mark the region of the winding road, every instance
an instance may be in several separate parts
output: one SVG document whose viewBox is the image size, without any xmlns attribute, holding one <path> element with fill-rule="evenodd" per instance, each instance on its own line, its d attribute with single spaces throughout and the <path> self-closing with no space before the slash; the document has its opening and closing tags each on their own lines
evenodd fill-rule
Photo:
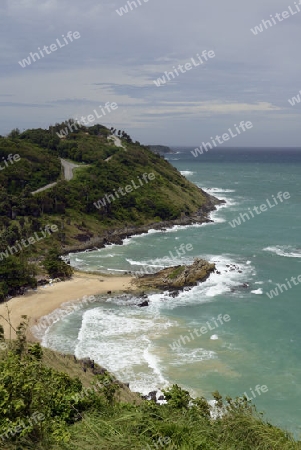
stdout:
<svg viewBox="0 0 301 450">
<path fill-rule="evenodd" d="M 60 158 L 61 163 L 64 169 L 64 175 L 66 180 L 69 181 L 73 178 L 73 169 L 75 168 L 82 167 L 84 166 L 72 163 Z"/>
<path fill-rule="evenodd" d="M 125 147 L 123 146 L 120 138 L 114 135 L 110 135 L 108 138 L 108 140 L 113 140 L 116 147 L 119 147 L 125 149 Z"/>
<path fill-rule="evenodd" d="M 64 159 L 60 158 L 61 164 L 64 170 L 64 177 L 66 181 L 68 181 L 72 180 L 73 176 L 73 171 L 75 168 L 82 167 L 87 167 L 87 165 L 84 166 L 82 165 L 75 164 Z M 113 140 L 116 147 L 125 149 L 120 138 L 114 135 L 110 135 L 107 140 Z M 47 185 L 33 192 L 32 191 L 32 195 L 39 193 L 51 188 L 57 184 L 57 182 L 52 183 L 48 184 Z M 115 155 L 112 155 L 105 160 L 105 162 L 107 162 Z"/>
<path fill-rule="evenodd" d="M 66 181 L 70 181 L 73 177 L 73 169 L 79 167 L 83 167 L 83 165 L 80 165 L 69 162 L 61 158 L 60 157 L 61 164 L 64 170 L 64 177 Z M 56 182 L 48 184 L 47 185 L 31 193 L 34 195 L 41 192 L 53 187 L 54 186 L 58 183 Z"/>
</svg>

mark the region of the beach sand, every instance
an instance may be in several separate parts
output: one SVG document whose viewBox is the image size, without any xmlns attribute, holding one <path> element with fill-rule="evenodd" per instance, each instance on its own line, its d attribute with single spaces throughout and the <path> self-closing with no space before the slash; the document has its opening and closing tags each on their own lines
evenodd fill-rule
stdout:
<svg viewBox="0 0 301 450">
<path fill-rule="evenodd" d="M 11 298 L 8 302 L 0 304 L 0 316 L 7 318 L 7 306 L 10 312 L 10 319 L 12 326 L 16 329 L 22 319 L 21 315 L 27 315 L 29 319 L 29 328 L 37 323 L 39 318 L 49 314 L 56 309 L 59 308 L 62 303 L 76 300 L 80 301 L 86 296 L 101 294 L 106 294 L 109 290 L 113 293 L 127 292 L 136 288 L 130 284 L 134 277 L 126 276 L 107 276 L 80 272 L 76 272 L 70 280 L 40 287 L 35 291 L 31 291 L 22 296 Z M 4 326 L 5 338 L 9 338 L 10 332 L 10 328 L 7 322 L 1 317 L 0 318 L 0 324 Z M 27 336 L 30 341 L 37 341 L 31 334 L 29 329 Z M 15 334 L 12 330 L 12 338 L 15 338 Z"/>
</svg>

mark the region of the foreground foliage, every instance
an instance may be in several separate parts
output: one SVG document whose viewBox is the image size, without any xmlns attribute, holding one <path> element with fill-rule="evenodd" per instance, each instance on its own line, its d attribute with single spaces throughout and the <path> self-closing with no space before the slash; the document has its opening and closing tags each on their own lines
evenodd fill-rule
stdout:
<svg viewBox="0 0 301 450">
<path fill-rule="evenodd" d="M 27 344 L 25 336 L 27 323 L 25 318 L 18 328 L 16 341 L 8 343 L 8 349 L 1 353 L 0 366 L 0 446 L 6 449 L 64 450 L 100 450 L 157 449 L 176 450 L 294 450 L 301 449 L 301 443 L 296 442 L 285 432 L 265 422 L 255 408 L 246 398 L 233 400 L 228 398 L 224 401 L 217 391 L 213 395 L 222 414 L 215 420 L 211 419 L 208 404 L 204 398 L 192 399 L 188 392 L 175 385 L 164 392 L 168 403 L 161 406 L 149 401 L 125 403 L 119 400 L 118 384 L 111 375 L 96 375 L 95 379 L 104 389 L 91 389 L 83 391 L 82 381 L 69 375 L 64 371 L 59 371 L 49 367 L 43 359 L 43 351 L 39 344 Z M 39 413 L 42 419 L 24 428 L 35 414 Z M 16 430 L 19 425 L 19 432 L 12 433 L 7 430 Z M 0 341 L 4 337 L 0 329 Z"/>
</svg>

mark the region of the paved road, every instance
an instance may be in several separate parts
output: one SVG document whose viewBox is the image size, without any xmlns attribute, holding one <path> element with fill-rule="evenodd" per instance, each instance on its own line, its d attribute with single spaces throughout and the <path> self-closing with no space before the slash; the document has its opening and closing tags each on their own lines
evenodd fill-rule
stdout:
<svg viewBox="0 0 301 450">
<path fill-rule="evenodd" d="M 79 167 L 83 167 L 82 165 L 78 165 L 67 161 L 61 158 L 60 157 L 61 164 L 64 170 L 64 176 L 66 181 L 70 181 L 73 177 L 73 169 Z M 51 188 L 57 184 L 57 182 L 53 182 L 55 183 L 48 184 L 45 186 L 31 193 L 33 195 Z"/>
<path fill-rule="evenodd" d="M 120 147 L 125 149 L 125 148 L 122 143 L 120 139 L 119 137 L 118 139 L 118 137 L 114 135 L 110 135 L 108 138 L 108 140 L 113 140 L 116 147 Z"/>
<path fill-rule="evenodd" d="M 32 195 L 33 195 L 48 189 L 56 185 L 58 183 L 56 182 L 49 184 L 33 192 L 32 191 Z"/>
<path fill-rule="evenodd" d="M 73 169 L 78 167 L 82 167 L 82 165 L 80 165 L 72 163 L 60 158 L 62 166 L 63 166 L 64 170 L 64 175 L 66 180 L 69 181 L 73 178 Z"/>
</svg>

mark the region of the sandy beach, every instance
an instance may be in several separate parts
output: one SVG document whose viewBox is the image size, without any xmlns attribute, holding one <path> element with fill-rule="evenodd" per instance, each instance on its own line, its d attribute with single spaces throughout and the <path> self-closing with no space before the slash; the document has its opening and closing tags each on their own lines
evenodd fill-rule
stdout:
<svg viewBox="0 0 301 450">
<path fill-rule="evenodd" d="M 129 276 L 108 276 L 76 272 L 70 280 L 40 287 L 35 291 L 31 291 L 22 296 L 11 298 L 8 302 L 0 304 L 0 315 L 7 319 L 7 306 L 9 309 L 12 326 L 15 328 L 19 325 L 22 315 L 27 315 L 30 320 L 29 323 L 30 326 L 37 324 L 39 318 L 49 314 L 53 311 L 58 308 L 65 302 L 78 300 L 79 302 L 86 296 L 104 294 L 110 291 L 117 293 L 134 290 L 131 282 L 133 278 Z M 0 318 L 0 324 L 4 326 L 5 338 L 9 338 L 9 332 L 10 328 L 7 322 L 1 317 Z M 28 336 L 28 340 L 36 340 L 29 331 Z M 16 336 L 12 331 L 12 339 Z"/>
</svg>

